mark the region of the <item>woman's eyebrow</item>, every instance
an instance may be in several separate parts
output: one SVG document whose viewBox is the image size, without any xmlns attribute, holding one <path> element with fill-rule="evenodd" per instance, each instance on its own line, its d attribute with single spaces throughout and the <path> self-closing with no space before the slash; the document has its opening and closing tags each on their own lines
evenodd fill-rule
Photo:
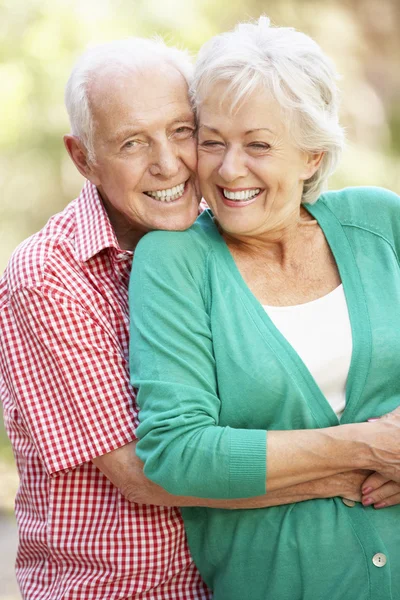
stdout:
<svg viewBox="0 0 400 600">
<path fill-rule="evenodd" d="M 207 125 L 203 124 L 200 124 L 198 130 L 205 128 L 212 132 L 217 133 L 215 134 L 220 134 L 219 130 L 217 128 L 211 127 Z"/>
<path fill-rule="evenodd" d="M 246 135 L 260 131 L 267 131 L 273 134 L 275 133 L 273 130 L 267 127 L 262 127 L 260 128 L 256 128 L 245 131 L 244 134 Z M 205 128 L 217 134 L 221 134 L 217 128 L 211 127 L 205 124 L 203 124 L 199 126 L 199 130 L 203 128 Z"/>
<path fill-rule="evenodd" d="M 262 127 L 260 128 L 256 128 L 246 131 L 245 134 L 246 135 L 260 131 L 267 131 L 271 133 L 274 133 L 274 131 L 268 127 Z"/>
</svg>

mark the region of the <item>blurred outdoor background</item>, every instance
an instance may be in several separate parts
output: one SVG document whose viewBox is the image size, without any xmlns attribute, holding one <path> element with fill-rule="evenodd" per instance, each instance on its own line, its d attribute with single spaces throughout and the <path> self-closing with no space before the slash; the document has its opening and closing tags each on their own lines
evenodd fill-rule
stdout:
<svg viewBox="0 0 400 600">
<path fill-rule="evenodd" d="M 341 75 L 342 103 L 342 121 L 347 130 L 348 145 L 340 168 L 331 181 L 331 187 L 350 185 L 378 185 L 400 192 L 400 0 L 58 0 L 0 0 L 0 272 L 4 268 L 11 253 L 19 242 L 42 227 L 50 215 L 60 210 L 79 193 L 82 182 L 64 150 L 61 136 L 70 130 L 63 104 L 63 89 L 74 61 L 88 44 L 134 35 L 149 36 L 161 33 L 169 43 L 187 47 L 195 54 L 200 45 L 212 35 L 230 28 L 237 22 L 267 14 L 275 24 L 295 27 L 313 36 L 334 60 Z M 17 482 L 12 453 L 0 418 L 0 600 L 15 600 L 19 598 L 13 574 L 13 566 L 16 544 L 16 531 L 12 508 Z"/>
</svg>

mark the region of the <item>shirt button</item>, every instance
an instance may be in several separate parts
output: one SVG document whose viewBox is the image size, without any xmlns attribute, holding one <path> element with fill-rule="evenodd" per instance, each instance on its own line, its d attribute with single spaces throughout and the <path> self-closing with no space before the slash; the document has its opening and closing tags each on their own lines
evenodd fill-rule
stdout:
<svg viewBox="0 0 400 600">
<path fill-rule="evenodd" d="M 118 252 L 115 257 L 115 260 L 118 262 L 127 261 L 133 257 L 133 252 L 128 250 L 124 252 Z"/>
<path fill-rule="evenodd" d="M 356 502 L 350 499 L 344 498 L 342 498 L 342 501 L 344 505 L 351 508 L 355 506 L 356 504 Z"/>
<path fill-rule="evenodd" d="M 373 556 L 372 560 L 373 564 L 377 567 L 382 567 L 386 565 L 387 559 L 384 553 L 377 553 Z"/>
</svg>

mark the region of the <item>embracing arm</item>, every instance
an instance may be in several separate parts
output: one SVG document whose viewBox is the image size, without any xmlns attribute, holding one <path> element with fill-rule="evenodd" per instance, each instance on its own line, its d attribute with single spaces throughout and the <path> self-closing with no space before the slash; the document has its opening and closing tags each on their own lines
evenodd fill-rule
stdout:
<svg viewBox="0 0 400 600">
<path fill-rule="evenodd" d="M 358 501 L 361 499 L 361 486 L 369 473 L 365 471 L 354 471 L 309 482 L 274 491 L 252 498 L 225 500 L 197 498 L 188 496 L 175 496 L 167 492 L 162 488 L 148 479 L 143 472 L 143 462 L 135 455 L 136 441 L 131 443 L 102 456 L 93 459 L 93 462 L 129 501 L 144 504 L 152 504 L 162 506 L 199 506 L 213 508 L 238 509 L 248 509 L 274 506 L 318 498 L 326 498 L 339 496 Z"/>
</svg>

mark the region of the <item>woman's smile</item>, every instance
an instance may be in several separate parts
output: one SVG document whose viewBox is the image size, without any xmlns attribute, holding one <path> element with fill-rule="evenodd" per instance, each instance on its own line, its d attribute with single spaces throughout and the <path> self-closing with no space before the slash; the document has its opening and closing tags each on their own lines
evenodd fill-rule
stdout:
<svg viewBox="0 0 400 600">
<path fill-rule="evenodd" d="M 243 188 L 231 189 L 217 186 L 221 196 L 221 198 L 225 206 L 236 208 L 240 208 L 248 206 L 254 203 L 259 196 L 263 190 L 259 188 Z"/>
</svg>

